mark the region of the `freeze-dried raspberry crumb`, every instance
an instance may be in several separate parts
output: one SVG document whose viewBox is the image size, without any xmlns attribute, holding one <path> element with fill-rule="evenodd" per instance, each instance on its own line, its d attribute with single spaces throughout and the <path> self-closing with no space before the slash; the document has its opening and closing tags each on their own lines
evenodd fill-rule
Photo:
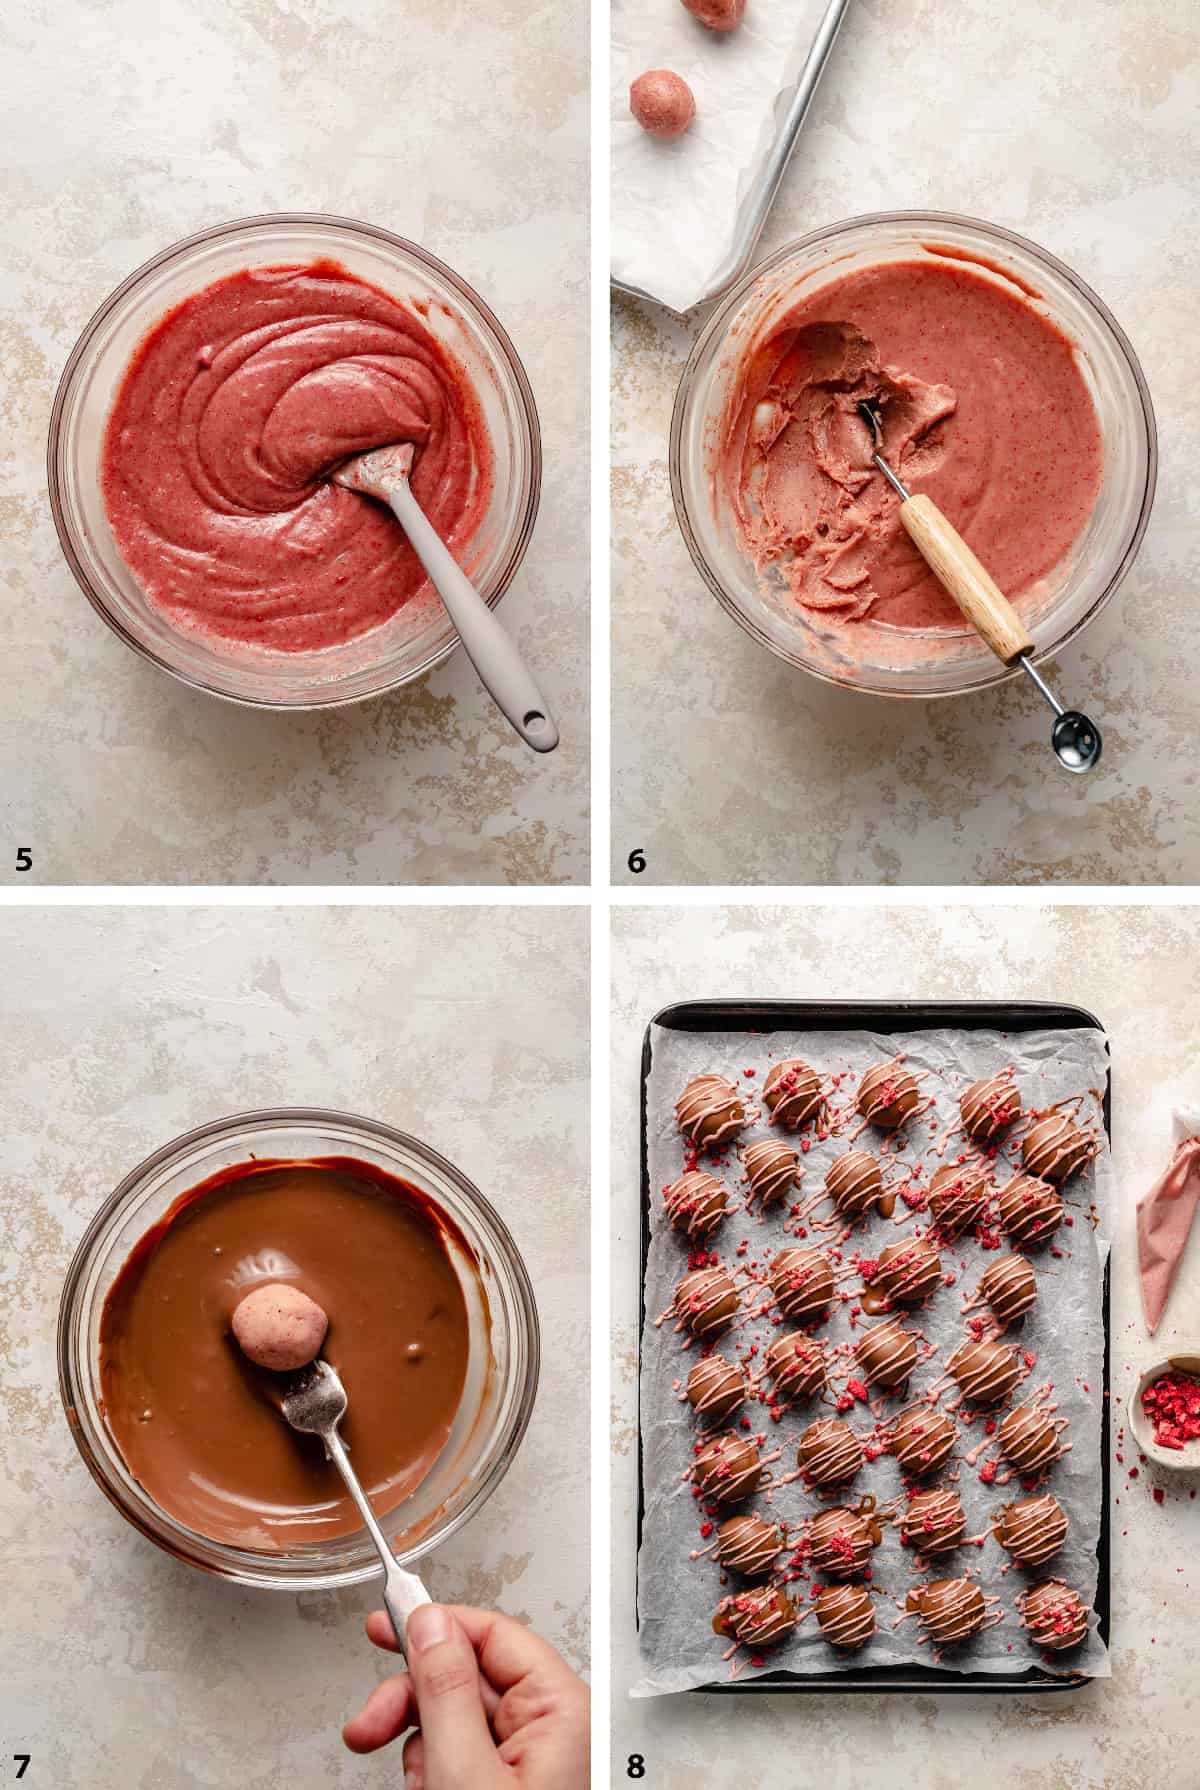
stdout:
<svg viewBox="0 0 1200 1790">
<path fill-rule="evenodd" d="M 1155 1440 L 1161 1446 L 1179 1452 L 1190 1442 L 1200 1439 L 1200 1379 L 1183 1372 L 1168 1370 L 1144 1389 L 1141 1400 L 1144 1413 L 1152 1426 Z"/>
</svg>

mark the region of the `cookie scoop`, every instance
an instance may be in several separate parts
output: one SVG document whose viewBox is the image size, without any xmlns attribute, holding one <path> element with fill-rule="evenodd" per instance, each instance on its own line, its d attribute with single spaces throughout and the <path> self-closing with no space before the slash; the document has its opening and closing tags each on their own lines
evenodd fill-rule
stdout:
<svg viewBox="0 0 1200 1790">
<path fill-rule="evenodd" d="M 900 518 L 912 541 L 936 577 L 997 657 L 1007 666 L 1022 669 L 1055 713 L 1051 736 L 1052 747 L 1062 766 L 1075 773 L 1087 772 L 1100 760 L 1102 745 L 1100 730 L 1091 719 L 1079 711 L 1066 711 L 1032 663 L 1034 642 L 1015 610 L 955 528 L 925 493 L 911 493 L 882 455 L 882 427 L 875 405 L 863 399 L 856 406 L 871 435 L 872 461 L 901 499 Z"/>
</svg>

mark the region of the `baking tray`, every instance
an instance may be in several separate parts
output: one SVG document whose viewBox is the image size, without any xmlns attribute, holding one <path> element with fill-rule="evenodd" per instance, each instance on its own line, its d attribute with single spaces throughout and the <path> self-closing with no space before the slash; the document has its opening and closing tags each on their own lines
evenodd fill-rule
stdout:
<svg viewBox="0 0 1200 1790">
<path fill-rule="evenodd" d="M 1105 1029 L 1098 1018 L 1083 1008 L 1046 1002 L 896 1002 L 884 1003 L 744 1000 L 708 1000 L 673 1004 L 655 1013 L 644 1033 L 641 1066 L 638 1437 L 637 1546 L 640 1552 L 644 1512 L 641 1405 L 641 1346 L 645 1323 L 645 1275 L 650 1238 L 650 1193 L 648 1162 L 647 1087 L 651 1061 L 651 1031 L 654 1026 L 682 1031 L 747 1031 L 765 1034 L 778 1030 L 861 1029 L 884 1033 L 949 1027 L 1024 1032 L 1048 1028 Z M 1084 1688 L 1095 1681 L 1085 1673 L 1050 1673 L 1035 1662 L 1013 1673 L 950 1672 L 916 1662 L 906 1668 L 863 1666 L 801 1676 L 784 1671 L 759 1671 L 751 1681 L 719 1682 L 699 1687 L 691 1694 L 719 1695 L 850 1692 L 996 1695 L 1063 1692 Z M 1110 1626 L 1110 1312 L 1109 1269 L 1110 1251 L 1104 1265 L 1102 1308 L 1104 1359 L 1100 1435 L 1101 1512 L 1095 1608 L 1100 1638 L 1108 1645 Z M 1105 1130 L 1111 1147 L 1111 1066 L 1106 1078 L 1102 1108 Z"/>
<path fill-rule="evenodd" d="M 759 178 L 744 194 L 738 214 L 737 228 L 727 259 L 716 271 L 714 285 L 696 305 L 712 303 L 724 295 L 746 271 L 797 143 L 808 110 L 849 7 L 850 0 L 829 0 L 789 102 L 780 115 L 778 132 Z M 612 278 L 611 289 L 637 299 L 662 306 L 660 301 L 637 286 Z"/>
</svg>

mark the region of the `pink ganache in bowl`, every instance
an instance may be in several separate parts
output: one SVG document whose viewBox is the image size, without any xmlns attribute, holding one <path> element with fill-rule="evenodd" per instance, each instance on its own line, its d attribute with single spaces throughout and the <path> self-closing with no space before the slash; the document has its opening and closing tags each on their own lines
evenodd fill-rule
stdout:
<svg viewBox="0 0 1200 1790">
<path fill-rule="evenodd" d="M 784 659 L 831 681 L 885 694 L 929 697 L 977 689 L 1007 676 L 918 555 L 899 520 L 899 500 L 876 469 L 856 402 L 869 397 L 882 416 L 884 454 L 912 490 L 926 493 L 941 507 L 1016 604 L 1043 657 L 1062 645 L 1098 613 L 1132 562 L 1149 517 L 1157 466 L 1153 411 L 1134 351 L 1101 303 L 1068 269 L 1034 245 L 984 223 L 930 212 L 852 219 L 784 248 L 745 278 L 719 307 L 693 351 L 679 389 L 672 426 L 671 471 L 677 517 L 696 564 L 717 598 L 746 631 Z"/>
<path fill-rule="evenodd" d="M 414 445 L 413 490 L 440 534 L 494 606 L 522 562 L 540 495 L 540 435 L 532 393 L 513 346 L 482 298 L 426 251 L 374 226 L 309 215 L 281 215 L 224 224 L 169 248 L 132 274 L 92 319 L 64 371 L 51 419 L 49 489 L 60 542 L 78 582 L 101 615 L 128 644 L 189 684 L 246 703 L 271 707 L 330 707 L 409 682 L 448 655 L 458 638 L 390 510 L 330 482 L 329 471 L 348 456 L 397 441 Z"/>
</svg>

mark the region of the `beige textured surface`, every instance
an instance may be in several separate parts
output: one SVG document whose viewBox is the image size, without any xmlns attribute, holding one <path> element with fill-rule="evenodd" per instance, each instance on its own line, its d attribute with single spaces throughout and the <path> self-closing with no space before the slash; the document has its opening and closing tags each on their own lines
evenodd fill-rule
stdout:
<svg viewBox="0 0 1200 1790">
<path fill-rule="evenodd" d="M 33 882 L 78 884 L 573 883 L 587 880 L 587 386 L 588 126 L 586 0 L 469 0 L 449 8 L 438 0 L 217 0 L 197 8 L 178 0 L 34 0 L 0 24 L 9 91 L 0 132 L 6 175 L 5 250 L 0 282 L 5 468 L 0 485 L 0 641 L 6 664 L 0 762 L 9 808 L 0 879 L 13 880 L 16 844 L 33 848 Z M 461 652 L 409 691 L 322 716 L 269 716 L 196 695 L 132 655 L 90 610 L 59 552 L 45 494 L 45 439 L 56 379 L 83 325 L 112 288 L 149 255 L 203 226 L 242 215 L 291 209 L 360 217 L 417 240 L 450 263 L 491 303 L 524 360 L 541 414 L 545 463 L 541 513 L 527 559 L 500 609 L 558 709 L 564 744 L 548 761 L 528 751 L 497 716 Z"/>
<path fill-rule="evenodd" d="M 639 883 L 1184 883 L 1200 880 L 1200 824 L 1193 752 L 1174 752 L 1200 720 L 1190 644 L 1199 549 L 1194 467 L 1200 447 L 1195 361 L 1182 348 L 1194 334 L 1200 266 L 1195 225 L 1200 178 L 1192 124 L 1200 35 L 1197 9 L 1136 0 L 1085 4 L 961 0 L 952 13 L 928 0 L 854 0 L 760 246 L 763 253 L 835 219 L 881 209 L 930 208 L 975 214 L 1034 238 L 1073 266 L 1112 308 L 1139 353 L 1157 408 L 1161 456 L 1157 503 L 1141 557 L 1106 613 L 1054 666 L 1068 706 L 1089 707 L 1105 731 L 1103 766 L 1086 780 L 1059 773 L 1048 751 L 1048 713 L 1031 689 L 1013 684 L 957 703 L 901 704 L 824 687 L 759 649 L 723 614 L 695 571 L 673 518 L 665 449 L 676 385 L 703 315 L 683 324 L 628 300 L 614 304 L 614 876 L 631 884 L 626 858 L 639 845 L 648 859 Z"/>
<path fill-rule="evenodd" d="M 801 1748 L 828 1790 L 860 1790 L 869 1783 L 911 1784 L 915 1790 L 957 1790 L 985 1768 L 989 1783 L 1015 1790 L 1192 1790 L 1200 1740 L 1195 1619 L 1200 1502 L 1188 1499 L 1189 1482 L 1144 1469 L 1132 1485 L 1114 1465 L 1112 1679 L 1082 1692 L 1050 1697 L 766 1698 L 737 1702 L 699 1696 L 633 1703 L 625 1695 L 637 1672 L 632 1590 L 635 1528 L 639 1063 L 643 1026 L 668 1001 L 723 996 L 871 999 L 1057 999 L 1090 1008 L 1106 1025 L 1113 1049 L 1114 1147 L 1119 1184 L 1112 1275 L 1113 1400 L 1124 1402 L 1140 1368 L 1200 1334 L 1200 1235 L 1195 1237 L 1156 1343 L 1144 1339 L 1135 1264 L 1134 1204 L 1170 1155 L 1172 1106 L 1196 1103 L 1200 1085 L 1200 910 L 1048 908 L 1039 911 L 732 907 L 720 910 L 618 910 L 613 921 L 613 1296 L 615 1384 L 613 1409 L 614 1781 L 623 1781 L 626 1756 L 639 1751 L 658 1790 L 688 1790 L 697 1783 L 735 1781 L 744 1790 L 779 1790 L 805 1780 L 796 1763 Z M 1150 1496 L 1155 1482 L 1167 1488 L 1161 1507 Z"/>
<path fill-rule="evenodd" d="M 587 1468 L 588 1058 L 587 915 L 581 910 L 151 910 L 7 910 L 0 914 L 0 974 L 7 996 L 0 1074 L 6 1093 L 5 1172 L 1 1193 L 0 1352 L 6 1463 L 0 1495 L 4 1588 L 0 1648 L 0 1725 L 5 1753 L 33 1752 L 29 1784 L 97 1790 L 205 1790 L 214 1785 L 279 1790 L 400 1782 L 398 1755 L 358 1762 L 342 1748 L 339 1727 L 387 1668 L 361 1632 L 371 1590 L 292 1596 L 236 1590 L 174 1561 L 129 1529 L 93 1484 L 71 1441 L 58 1400 L 53 1342 L 58 1296 L 71 1251 L 103 1196 L 150 1149 L 207 1118 L 268 1103 L 319 1103 L 375 1115 L 430 1141 L 479 1184 L 511 1227 L 533 1276 L 543 1329 L 543 1379 L 530 1429 L 508 1477 L 474 1521 L 431 1559 L 427 1579 L 435 1596 L 500 1607 L 537 1627 L 578 1670 L 587 1666 Z"/>
</svg>

